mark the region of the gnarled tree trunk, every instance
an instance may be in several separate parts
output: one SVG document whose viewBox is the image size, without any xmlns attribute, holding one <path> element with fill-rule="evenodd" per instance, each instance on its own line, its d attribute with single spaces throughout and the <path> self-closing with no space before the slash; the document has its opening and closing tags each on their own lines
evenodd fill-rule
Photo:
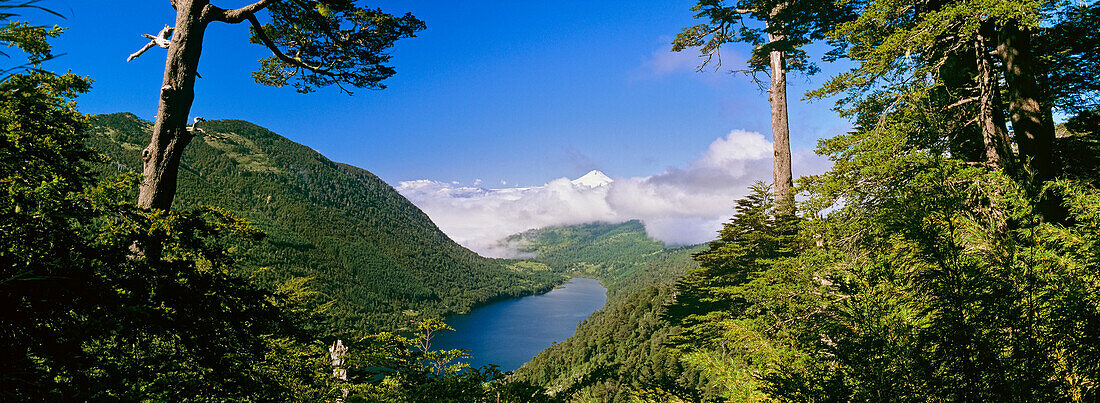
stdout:
<svg viewBox="0 0 1100 403">
<path fill-rule="evenodd" d="M 139 189 L 138 206 L 147 209 L 170 209 L 175 194 L 180 160 L 185 149 L 192 139 L 192 135 L 187 129 L 187 122 L 194 98 L 194 85 L 205 32 L 208 22 L 204 20 L 203 12 L 209 2 L 205 0 L 174 0 L 177 11 L 176 25 L 168 53 L 155 124 L 150 143 L 142 152 L 144 179 Z"/>
</svg>

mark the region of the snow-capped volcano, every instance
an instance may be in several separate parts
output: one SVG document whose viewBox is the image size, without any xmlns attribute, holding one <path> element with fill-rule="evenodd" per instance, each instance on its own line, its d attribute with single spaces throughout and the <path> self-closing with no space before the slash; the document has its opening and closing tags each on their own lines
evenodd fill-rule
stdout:
<svg viewBox="0 0 1100 403">
<path fill-rule="evenodd" d="M 594 188 L 610 184 L 613 180 L 600 171 L 598 170 L 592 170 L 583 176 L 571 181 L 572 184 L 581 187 Z"/>
</svg>

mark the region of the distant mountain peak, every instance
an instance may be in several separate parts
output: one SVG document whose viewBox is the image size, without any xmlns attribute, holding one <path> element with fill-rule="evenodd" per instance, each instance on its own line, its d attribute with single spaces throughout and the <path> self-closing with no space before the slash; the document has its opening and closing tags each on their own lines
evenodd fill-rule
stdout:
<svg viewBox="0 0 1100 403">
<path fill-rule="evenodd" d="M 607 185 L 613 182 L 613 180 L 599 170 L 592 170 L 583 176 L 571 181 L 575 185 L 583 187 L 593 188 Z"/>
</svg>

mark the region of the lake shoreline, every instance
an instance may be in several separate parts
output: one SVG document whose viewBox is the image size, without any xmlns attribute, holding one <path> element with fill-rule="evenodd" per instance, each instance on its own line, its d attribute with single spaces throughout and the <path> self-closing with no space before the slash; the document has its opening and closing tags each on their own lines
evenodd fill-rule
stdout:
<svg viewBox="0 0 1100 403">
<path fill-rule="evenodd" d="M 502 371 L 514 371 L 543 350 L 572 336 L 581 322 L 600 309 L 605 308 L 607 301 L 607 290 L 598 279 L 583 277 L 570 277 L 561 284 L 545 293 L 501 300 L 475 309 L 467 314 L 450 315 L 444 319 L 456 331 L 440 334 L 433 342 L 433 349 L 461 349 L 469 351 L 471 358 L 465 361 L 475 368 L 491 364 L 498 365 Z"/>
</svg>

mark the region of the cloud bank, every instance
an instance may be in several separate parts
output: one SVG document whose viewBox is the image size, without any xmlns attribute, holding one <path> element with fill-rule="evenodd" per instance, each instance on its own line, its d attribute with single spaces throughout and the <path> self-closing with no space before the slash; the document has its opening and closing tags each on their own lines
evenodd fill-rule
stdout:
<svg viewBox="0 0 1100 403">
<path fill-rule="evenodd" d="M 509 235 L 536 228 L 594 222 L 620 222 L 637 218 L 644 223 L 649 236 L 670 244 L 695 244 L 713 239 L 722 222 L 732 216 L 734 201 L 744 195 L 751 184 L 759 180 L 771 182 L 772 144 L 760 133 L 735 130 L 713 142 L 703 154 L 683 167 L 670 167 L 660 174 L 644 177 L 616 178 L 612 181 L 592 181 L 590 176 L 573 181 L 567 178 L 560 178 L 538 187 L 492 189 L 428 180 L 400 181 L 397 190 L 429 215 L 439 228 L 457 242 L 483 255 L 497 257 L 515 257 L 514 252 L 501 245 L 500 240 Z M 820 173 L 827 167 L 827 161 L 805 150 L 795 151 L 793 158 L 794 171 L 799 174 Z"/>
</svg>

